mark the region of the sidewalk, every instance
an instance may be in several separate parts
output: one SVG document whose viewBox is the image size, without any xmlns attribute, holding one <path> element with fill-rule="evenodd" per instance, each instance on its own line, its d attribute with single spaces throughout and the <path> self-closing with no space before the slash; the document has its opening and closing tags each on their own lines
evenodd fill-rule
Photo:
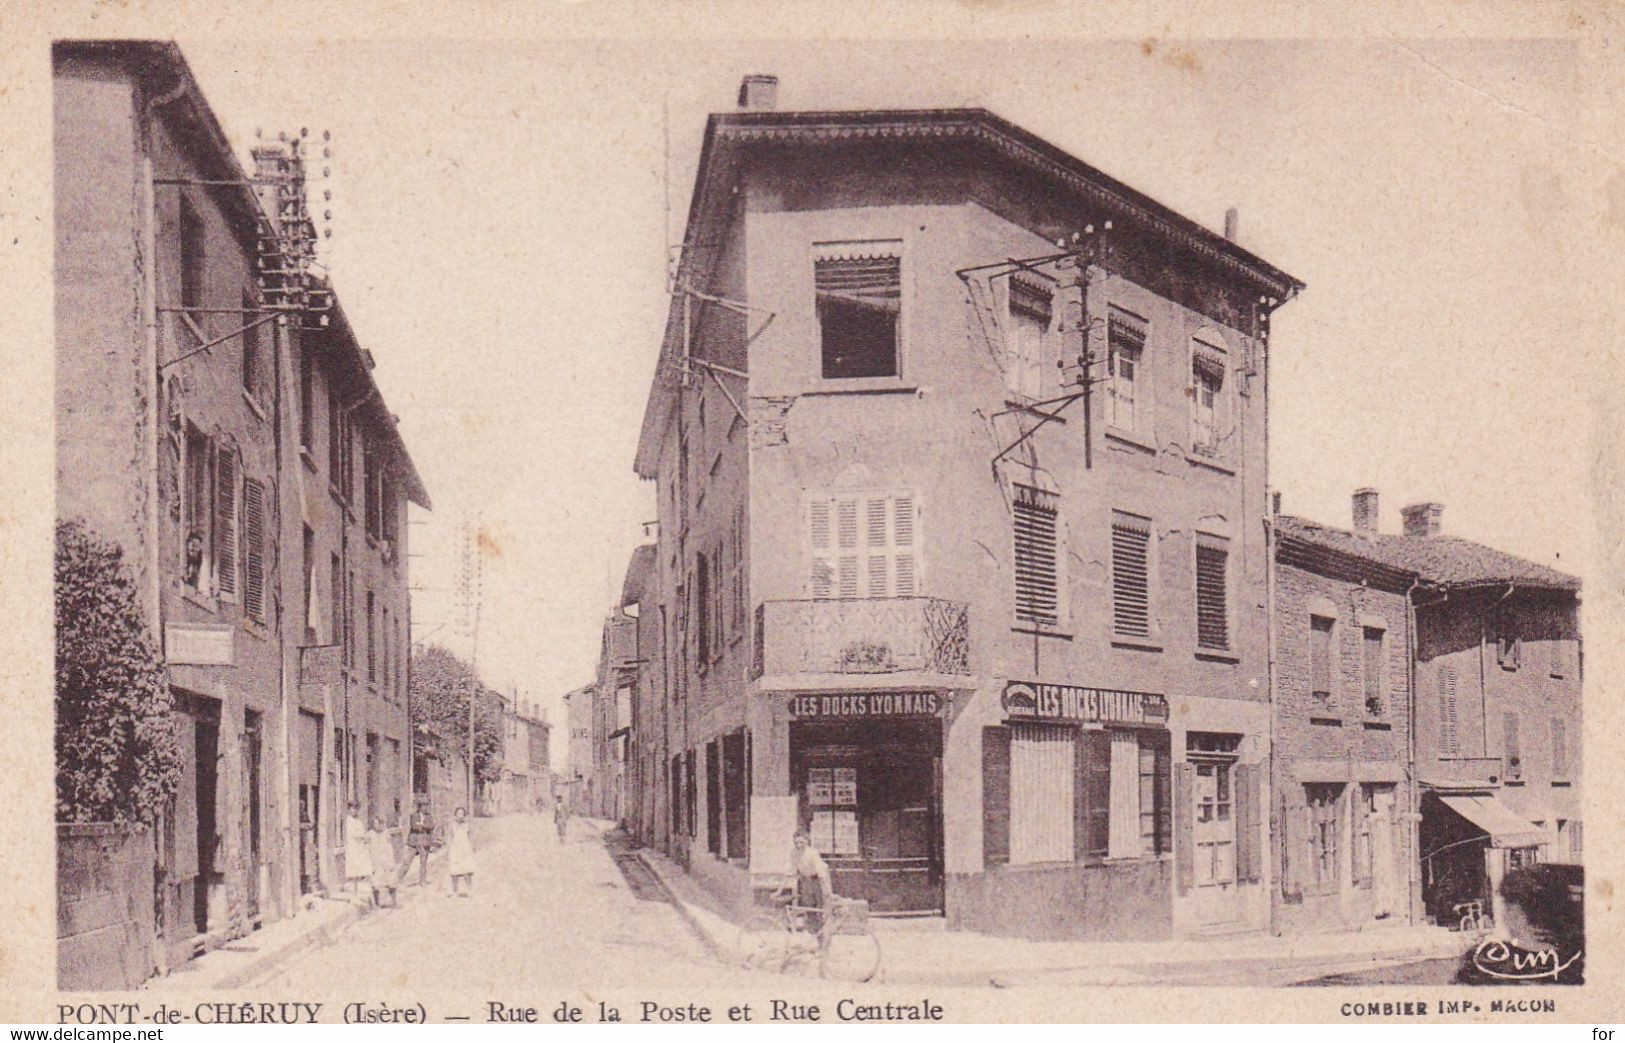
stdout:
<svg viewBox="0 0 1625 1043">
<path fill-rule="evenodd" d="M 940 919 L 872 920 L 884 953 L 884 981 L 895 984 L 1010 987 L 1019 986 L 1288 983 L 1390 963 L 1458 956 L 1468 947 L 1461 935 L 1434 926 L 1374 926 L 1364 930 L 1286 937 L 1258 934 L 1155 942 L 1035 941 L 945 930 Z M 646 848 L 636 852 L 672 894 L 681 914 L 719 957 L 729 963 L 740 960 L 741 923 L 725 904 L 670 859 Z"/>
<path fill-rule="evenodd" d="M 392 911 L 364 906 L 354 896 L 341 892 L 330 895 L 302 895 L 295 913 L 240 938 L 228 942 L 172 970 L 168 975 L 151 978 L 140 987 L 152 991 L 191 991 L 241 988 L 290 958 L 313 947 L 331 943 L 365 916 L 386 914 Z M 411 864 L 397 891 L 397 900 L 403 906 L 449 886 L 445 871 L 447 857 L 443 849 L 430 857 L 427 883 L 421 887 L 408 885 L 416 879 L 416 863 Z M 485 846 L 493 832 L 491 819 L 473 819 L 470 833 L 476 849 Z"/>
</svg>

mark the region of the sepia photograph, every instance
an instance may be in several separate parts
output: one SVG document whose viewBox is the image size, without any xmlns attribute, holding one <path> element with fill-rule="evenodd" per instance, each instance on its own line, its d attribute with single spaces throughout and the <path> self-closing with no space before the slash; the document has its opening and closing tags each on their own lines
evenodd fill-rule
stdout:
<svg viewBox="0 0 1625 1043">
<path fill-rule="evenodd" d="M 1071 27 L 1024 7 L 1017 25 L 968 8 L 910 33 L 769 30 L 659 7 L 556 4 L 500 33 L 429 33 L 416 24 L 109 18 L 47 33 L 11 57 L 38 77 L 39 297 L 40 444 L 13 450 L 55 464 L 32 501 L 50 576 L 17 598 L 47 628 L 31 746 L 50 757 L 49 807 L 4 823 L 52 900 L 38 914 L 39 981 L 52 997 L 14 1015 L 41 1024 L 890 1022 L 1620 1020 L 1615 962 L 1586 953 L 1616 922 L 1617 784 L 1601 779 L 1620 721 L 1586 654 L 1606 645 L 1619 606 L 1617 286 L 1591 228 L 1625 228 L 1625 174 L 1584 4 L 1522 29 L 1297 34 Z"/>
</svg>

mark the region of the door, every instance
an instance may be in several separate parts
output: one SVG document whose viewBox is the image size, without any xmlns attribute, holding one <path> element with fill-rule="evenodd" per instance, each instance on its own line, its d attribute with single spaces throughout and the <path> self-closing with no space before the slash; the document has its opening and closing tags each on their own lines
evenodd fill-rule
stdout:
<svg viewBox="0 0 1625 1043">
<path fill-rule="evenodd" d="M 222 886 L 219 876 L 219 844 L 217 804 L 218 776 L 219 720 L 218 709 L 203 712 L 194 718 L 195 736 L 196 879 L 193 894 L 195 933 L 201 936 L 209 932 L 211 920 L 211 905 L 217 888 Z"/>
<path fill-rule="evenodd" d="M 158 862 L 158 925 L 169 966 L 177 966 L 191 959 L 193 939 L 197 933 L 195 918 L 195 893 L 198 886 L 197 815 L 197 727 L 194 717 L 185 709 L 177 709 L 173 715 L 180 748 L 181 775 L 165 815 L 160 837 L 160 856 Z M 177 691 L 176 706 L 187 706 L 185 697 Z"/>
<path fill-rule="evenodd" d="M 1234 810 L 1233 761 L 1215 759 L 1195 762 L 1190 813 L 1192 824 L 1194 902 L 1198 923 L 1204 925 L 1229 923 L 1238 919 L 1236 856 L 1237 836 Z"/>
</svg>

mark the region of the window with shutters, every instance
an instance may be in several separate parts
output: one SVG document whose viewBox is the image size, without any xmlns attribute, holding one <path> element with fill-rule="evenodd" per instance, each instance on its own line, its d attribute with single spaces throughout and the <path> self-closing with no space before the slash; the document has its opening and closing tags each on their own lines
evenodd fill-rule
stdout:
<svg viewBox="0 0 1625 1043">
<path fill-rule="evenodd" d="M 1198 648 L 1210 650 L 1227 650 L 1230 645 L 1228 601 L 1228 541 L 1221 537 L 1198 533 L 1196 541 L 1195 558 L 1197 641 Z"/>
<path fill-rule="evenodd" d="M 825 255 L 814 262 L 816 310 L 820 328 L 822 377 L 829 379 L 892 377 L 899 375 L 899 322 L 901 307 L 901 280 L 900 243 L 820 248 Z"/>
<path fill-rule="evenodd" d="M 1062 581 L 1061 577 L 1062 553 L 1059 543 L 1058 496 L 1052 492 L 1017 484 L 1013 506 L 1015 579 L 1015 614 L 1018 622 L 1041 626 L 1057 626 L 1063 617 Z"/>
<path fill-rule="evenodd" d="M 377 639 L 375 593 L 371 590 L 367 590 L 365 599 L 366 611 L 366 665 L 367 679 L 369 683 L 375 683 L 377 679 L 377 660 L 376 649 Z"/>
<path fill-rule="evenodd" d="M 1442 757 L 1452 758 L 1459 755 L 1459 729 L 1457 699 L 1457 671 L 1453 664 L 1441 663 L 1438 670 L 1439 726 L 1439 752 Z"/>
<path fill-rule="evenodd" d="M 1307 867 L 1310 876 L 1305 882 L 1314 894 L 1335 894 L 1340 889 L 1341 825 L 1340 813 L 1343 784 L 1314 783 L 1305 785 L 1309 822 Z"/>
<path fill-rule="evenodd" d="M 1147 321 L 1139 316 L 1114 306 L 1108 312 L 1108 377 L 1106 401 L 1106 421 L 1109 426 L 1130 432 L 1138 431 L 1146 404 L 1142 376 L 1142 359 L 1147 339 Z"/>
<path fill-rule="evenodd" d="M 1312 696 L 1317 708 L 1327 708 L 1331 703 L 1334 690 L 1333 646 L 1334 619 L 1313 614 L 1310 618 L 1310 679 Z"/>
<path fill-rule="evenodd" d="M 1148 638 L 1153 634 L 1154 625 L 1150 599 L 1151 561 L 1151 519 L 1114 511 L 1112 523 L 1112 559 L 1113 627 L 1118 636 Z"/>
<path fill-rule="evenodd" d="M 697 645 L 696 661 L 701 667 L 710 662 L 712 643 L 711 636 L 712 624 L 711 601 L 711 572 L 709 560 L 705 553 L 697 551 L 695 567 L 695 626 Z"/>
<path fill-rule="evenodd" d="M 742 503 L 735 511 L 732 526 L 729 589 L 730 621 L 730 642 L 738 640 L 743 635 L 746 623 L 745 573 L 743 565 L 747 527 L 744 507 Z"/>
<path fill-rule="evenodd" d="M 1549 724 L 1551 747 L 1551 775 L 1553 781 L 1567 781 L 1569 776 L 1568 755 L 1566 736 L 1566 722 L 1561 718 L 1550 718 Z"/>
<path fill-rule="evenodd" d="M 911 492 L 889 493 L 852 493 L 814 499 L 808 504 L 809 592 L 814 599 L 839 599 L 911 597 L 919 593 L 921 556 L 916 501 Z"/>
<path fill-rule="evenodd" d="M 1023 864 L 1074 860 L 1075 730 L 1065 725 L 1017 724 L 1011 726 L 1010 761 L 1010 863 Z"/>
<path fill-rule="evenodd" d="M 242 527 L 242 603 L 245 616 L 262 624 L 265 620 L 267 507 L 264 483 L 254 479 L 245 479 L 243 483 Z"/>
<path fill-rule="evenodd" d="M 325 643 L 340 645 L 343 652 L 344 636 L 347 626 L 346 620 L 347 616 L 344 595 L 343 573 L 340 555 L 333 552 L 331 561 L 329 596 L 331 601 L 330 624 L 331 631 L 326 637 Z M 347 658 L 344 665 L 349 665 Z"/>
<path fill-rule="evenodd" d="M 216 450 L 216 459 L 214 501 L 213 560 L 216 565 L 215 586 L 221 599 L 230 602 L 237 601 L 239 564 L 238 557 L 238 502 L 239 458 L 234 447 L 219 443 Z"/>
<path fill-rule="evenodd" d="M 186 427 L 184 469 L 184 509 L 185 531 L 183 543 L 183 578 L 186 586 L 197 593 L 209 593 L 213 586 L 215 542 L 213 533 L 216 508 L 214 489 L 215 467 L 215 443 L 188 421 Z"/>
<path fill-rule="evenodd" d="M 364 440 L 362 446 L 363 472 L 363 513 L 366 534 L 375 541 L 382 537 L 382 506 L 381 469 L 378 453 L 369 440 Z"/>
<path fill-rule="evenodd" d="M 268 399 L 267 360 L 265 356 L 265 334 L 268 327 L 264 324 L 248 325 L 260 317 L 256 313 L 258 303 L 250 291 L 244 289 L 241 294 L 242 322 L 245 327 L 241 335 L 242 343 L 242 389 L 262 410 Z"/>
<path fill-rule="evenodd" d="M 1523 769 L 1522 765 L 1519 730 L 1520 721 L 1517 714 L 1508 712 L 1503 715 L 1503 744 L 1504 776 L 1508 785 L 1522 784 Z"/>
<path fill-rule="evenodd" d="M 1206 456 L 1217 456 L 1228 423 L 1225 394 L 1227 359 L 1224 349 L 1204 340 L 1192 340 L 1191 345 L 1191 383 L 1190 390 L 1192 409 L 1191 447 L 1193 452 Z"/>
<path fill-rule="evenodd" d="M 1365 712 L 1368 717 L 1382 717 L 1386 711 L 1384 632 L 1380 627 L 1362 627 L 1362 665 Z"/>
<path fill-rule="evenodd" d="M 1015 396 L 1034 401 L 1046 399 L 1055 385 L 1055 369 L 1050 334 L 1053 291 L 1043 277 L 1024 273 L 1010 278 L 1007 285 L 1006 332 L 1006 374 L 1008 390 Z"/>
</svg>

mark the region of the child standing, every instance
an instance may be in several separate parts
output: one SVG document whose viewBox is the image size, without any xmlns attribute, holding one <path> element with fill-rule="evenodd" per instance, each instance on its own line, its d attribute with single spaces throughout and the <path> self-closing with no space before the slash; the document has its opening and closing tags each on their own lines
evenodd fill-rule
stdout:
<svg viewBox="0 0 1625 1043">
<path fill-rule="evenodd" d="M 459 806 L 455 811 L 448 842 L 449 875 L 453 894 L 467 897 L 471 894 L 475 865 L 474 855 L 465 808 Z M 460 880 L 466 891 L 460 887 Z"/>
<path fill-rule="evenodd" d="M 397 907 L 397 887 L 396 858 L 391 835 L 380 816 L 374 819 L 372 831 L 368 835 L 369 854 L 372 865 L 372 891 L 374 903 L 382 908 L 386 905 L 384 898 L 388 898 L 387 907 Z"/>
<path fill-rule="evenodd" d="M 359 802 L 351 801 L 348 806 L 348 814 L 345 824 L 345 877 L 347 888 L 352 889 L 364 904 L 370 904 L 365 891 L 373 874 L 373 869 L 369 851 L 369 841 L 367 828 L 361 817 Z"/>
</svg>

